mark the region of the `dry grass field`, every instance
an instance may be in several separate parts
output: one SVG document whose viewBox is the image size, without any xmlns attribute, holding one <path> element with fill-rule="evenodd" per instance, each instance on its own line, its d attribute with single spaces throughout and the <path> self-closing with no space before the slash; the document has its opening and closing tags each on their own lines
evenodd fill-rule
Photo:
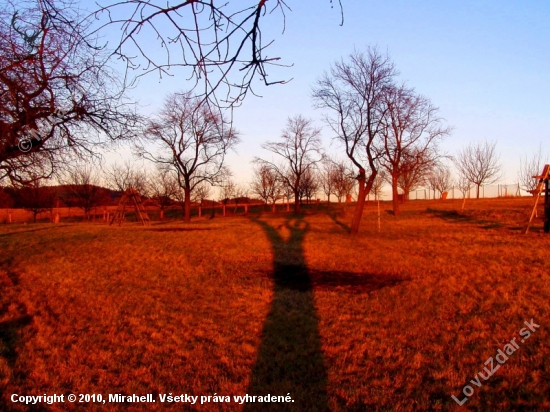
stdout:
<svg viewBox="0 0 550 412">
<path fill-rule="evenodd" d="M 100 224 L 37 224 L 0 226 L 0 411 L 146 411 L 179 410 L 206 411 L 426 411 L 430 410 L 513 411 L 550 410 L 550 235 L 542 233 L 540 219 L 527 236 L 521 233 L 532 199 L 468 200 L 464 213 L 460 213 L 461 201 L 416 201 L 405 204 L 399 217 L 388 212 L 389 204 L 382 204 L 381 229 L 378 233 L 376 205 L 368 204 L 360 236 L 352 237 L 346 233 L 351 213 L 333 205 L 330 210 L 313 208 L 300 217 L 285 213 L 196 220 L 190 224 L 172 222 L 143 227 L 130 223 L 115 228 Z M 55 394 L 95 394 L 154 395 L 156 403 L 66 403 L 29 405 L 11 402 L 11 395 Z M 491 377 L 472 383 L 494 357 L 515 337 L 518 347 Z M 237 404 L 232 397 L 244 395 L 290 395 L 295 402 Z M 196 405 L 160 402 L 162 394 L 199 396 Z M 521 343 L 520 332 L 532 318 L 540 327 Z M 200 402 L 200 396 L 230 396 L 232 402 Z M 460 408 L 451 395 L 462 401 L 465 384 L 474 390 Z"/>
</svg>

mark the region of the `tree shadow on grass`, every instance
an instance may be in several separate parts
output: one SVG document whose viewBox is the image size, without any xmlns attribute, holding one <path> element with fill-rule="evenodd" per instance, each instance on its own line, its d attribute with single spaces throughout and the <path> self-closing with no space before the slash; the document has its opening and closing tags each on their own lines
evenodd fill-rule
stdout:
<svg viewBox="0 0 550 412">
<path fill-rule="evenodd" d="M 313 290 L 336 290 L 341 287 L 356 293 L 364 293 L 402 282 L 402 278 L 368 275 L 345 272 L 328 272 L 308 270 L 303 251 L 303 241 L 309 225 L 300 217 L 289 217 L 285 223 L 277 228 L 257 219 L 251 219 L 257 224 L 261 226 L 270 241 L 274 256 L 273 271 L 271 275 L 274 282 L 274 288 L 270 311 L 265 321 L 262 333 L 262 339 L 255 364 L 251 373 L 248 396 L 285 396 L 289 394 L 294 401 L 290 403 L 245 403 L 243 411 L 329 411 L 327 392 L 327 374 L 319 331 L 319 318 L 315 307 Z M 280 228 L 288 233 L 288 237 L 279 233 Z"/>
<path fill-rule="evenodd" d="M 466 215 L 455 210 L 440 210 L 428 208 L 426 211 L 434 216 L 438 217 L 448 222 L 459 223 L 465 223 L 474 224 L 479 226 L 484 229 L 498 229 L 504 227 L 503 223 L 499 221 L 489 220 L 485 219 L 481 219 Z"/>
<path fill-rule="evenodd" d="M 332 220 L 339 226 L 347 233 L 351 233 L 351 228 L 346 224 L 338 220 L 338 213 L 342 212 L 337 210 L 332 209 L 334 210 L 327 210 L 327 213 L 331 220 Z"/>
</svg>

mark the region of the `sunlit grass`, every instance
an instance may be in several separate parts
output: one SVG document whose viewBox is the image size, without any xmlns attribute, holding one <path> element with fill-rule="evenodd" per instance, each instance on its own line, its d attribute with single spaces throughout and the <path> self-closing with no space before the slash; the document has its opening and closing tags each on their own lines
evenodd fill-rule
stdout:
<svg viewBox="0 0 550 412">
<path fill-rule="evenodd" d="M 549 235 L 542 234 L 539 220 L 527 237 L 520 230 L 529 211 L 530 199 L 467 201 L 464 213 L 459 213 L 461 201 L 408 203 L 400 216 L 392 216 L 383 203 L 379 233 L 376 205 L 368 205 L 360 235 L 352 238 L 345 232 L 352 213 L 334 205 L 329 211 L 314 208 L 300 220 L 287 213 L 198 220 L 188 225 L 177 222 L 143 228 L 131 223 L 116 228 L 98 224 L 57 225 L 53 224 L 0 226 L 0 386 L 2 410 L 28 410 L 9 401 L 10 394 L 96 393 L 225 395 L 264 394 L 278 390 L 290 391 L 295 403 L 282 405 L 280 410 L 451 410 L 458 407 L 450 395 L 463 399 L 462 389 L 484 366 L 484 361 L 519 333 L 524 321 L 532 318 L 541 326 L 495 374 L 480 386 L 461 409 L 480 410 L 544 410 L 550 408 L 549 287 Z M 311 286 L 298 288 L 272 274 L 306 266 Z M 127 405 L 62 404 L 42 410 L 129 410 Z M 195 410 L 242 410 L 242 405 L 200 404 Z M 131 410 L 164 410 L 158 399 L 156 404 L 133 405 Z M 279 378 L 269 379 L 270 368 L 276 368 Z M 248 405 L 249 410 L 260 410 L 258 405 Z"/>
</svg>

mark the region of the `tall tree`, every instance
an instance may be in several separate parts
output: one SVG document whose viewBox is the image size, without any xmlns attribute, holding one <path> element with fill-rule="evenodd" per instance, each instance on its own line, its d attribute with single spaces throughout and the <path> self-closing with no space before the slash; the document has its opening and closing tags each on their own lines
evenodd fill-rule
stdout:
<svg viewBox="0 0 550 412">
<path fill-rule="evenodd" d="M 50 176 L 65 163 L 65 159 L 70 156 L 87 156 L 93 154 L 96 147 L 107 144 L 110 140 L 132 137 L 139 118 L 125 99 L 117 74 L 105 64 L 106 55 L 95 39 L 90 36 L 91 19 L 82 19 L 77 8 L 68 1 L 36 0 L 38 1 L 3 2 L 0 6 L 0 178 L 7 177 L 13 182 L 23 183 Z"/>
<path fill-rule="evenodd" d="M 281 135 L 281 140 L 276 142 L 267 142 L 261 147 L 284 159 L 279 164 L 274 161 L 269 161 L 258 158 L 254 159 L 256 163 L 269 167 L 278 175 L 280 180 L 293 191 L 295 203 L 294 210 L 296 214 L 300 213 L 300 185 L 305 174 L 309 170 L 322 159 L 322 153 L 321 130 L 313 126 L 313 121 L 300 115 L 298 115 L 287 119 L 287 124 Z"/>
<path fill-rule="evenodd" d="M 337 139 L 343 144 L 346 154 L 353 164 L 357 171 L 358 189 L 358 197 L 351 225 L 351 234 L 358 233 L 365 203 L 366 196 L 371 190 L 378 171 L 377 161 L 379 156 L 376 147 L 384 128 L 385 107 L 384 102 L 389 89 L 393 86 L 394 78 L 397 74 L 393 63 L 388 56 L 381 54 L 376 48 L 368 48 L 365 53 L 355 52 L 349 56 L 348 61 L 342 61 L 334 63 L 329 72 L 324 74 L 317 82 L 313 90 L 313 98 L 317 108 L 328 109 L 330 114 L 326 115 L 325 119 Z"/>
<path fill-rule="evenodd" d="M 429 99 L 416 93 L 413 89 L 402 85 L 389 88 L 384 96 L 385 114 L 383 118 L 383 131 L 382 135 L 380 164 L 388 173 L 392 189 L 392 200 L 394 216 L 399 213 L 398 189 L 399 185 L 399 180 L 402 174 L 417 175 L 421 172 L 429 170 L 438 158 L 437 145 L 441 139 L 449 133 L 451 129 L 442 127 L 442 120 L 437 116 L 438 109 L 432 105 Z M 408 190 L 404 193 L 408 196 Z"/>
<path fill-rule="evenodd" d="M 486 184 L 490 184 L 496 182 L 500 176 L 501 170 L 501 166 L 499 163 L 499 156 L 496 150 L 496 142 L 483 141 L 470 144 L 461 151 L 455 161 L 455 164 L 461 176 L 472 184 L 476 186 L 476 198 L 479 198 L 481 185 Z"/>
<path fill-rule="evenodd" d="M 238 134 L 234 129 L 229 121 L 224 118 L 221 112 L 203 100 L 188 93 L 170 94 L 165 100 L 163 107 L 155 118 L 151 119 L 143 134 L 144 141 L 137 148 L 140 155 L 149 160 L 175 172 L 180 187 L 183 191 L 184 217 L 185 222 L 190 222 L 191 206 L 191 196 L 195 187 L 203 182 L 207 182 L 214 185 L 222 182 L 228 173 L 224 166 L 225 156 L 229 149 L 233 148 L 239 141 Z M 146 144 L 151 143 L 153 148 Z"/>
</svg>

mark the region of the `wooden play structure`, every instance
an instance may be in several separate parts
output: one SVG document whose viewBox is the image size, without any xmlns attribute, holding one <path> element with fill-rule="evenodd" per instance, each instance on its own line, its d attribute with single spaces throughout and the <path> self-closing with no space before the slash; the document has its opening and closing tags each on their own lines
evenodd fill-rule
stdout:
<svg viewBox="0 0 550 412">
<path fill-rule="evenodd" d="M 545 165 L 542 173 L 538 176 L 534 176 L 532 177 L 538 179 L 538 183 L 536 188 L 531 192 L 535 198 L 534 206 L 525 230 L 525 233 L 528 233 L 531 223 L 536 213 L 540 197 L 543 192 L 544 194 L 544 232 L 549 234 L 550 230 L 550 190 L 549 186 L 550 174 L 550 165 Z"/>
<path fill-rule="evenodd" d="M 135 188 L 128 188 L 123 194 L 118 205 L 117 209 L 114 214 L 111 220 L 109 225 L 111 225 L 116 221 L 120 227 L 124 218 L 126 207 L 129 203 L 134 206 L 134 208 L 137 220 L 143 225 L 149 225 L 150 221 L 149 217 L 142 202 L 141 197 Z"/>
</svg>

